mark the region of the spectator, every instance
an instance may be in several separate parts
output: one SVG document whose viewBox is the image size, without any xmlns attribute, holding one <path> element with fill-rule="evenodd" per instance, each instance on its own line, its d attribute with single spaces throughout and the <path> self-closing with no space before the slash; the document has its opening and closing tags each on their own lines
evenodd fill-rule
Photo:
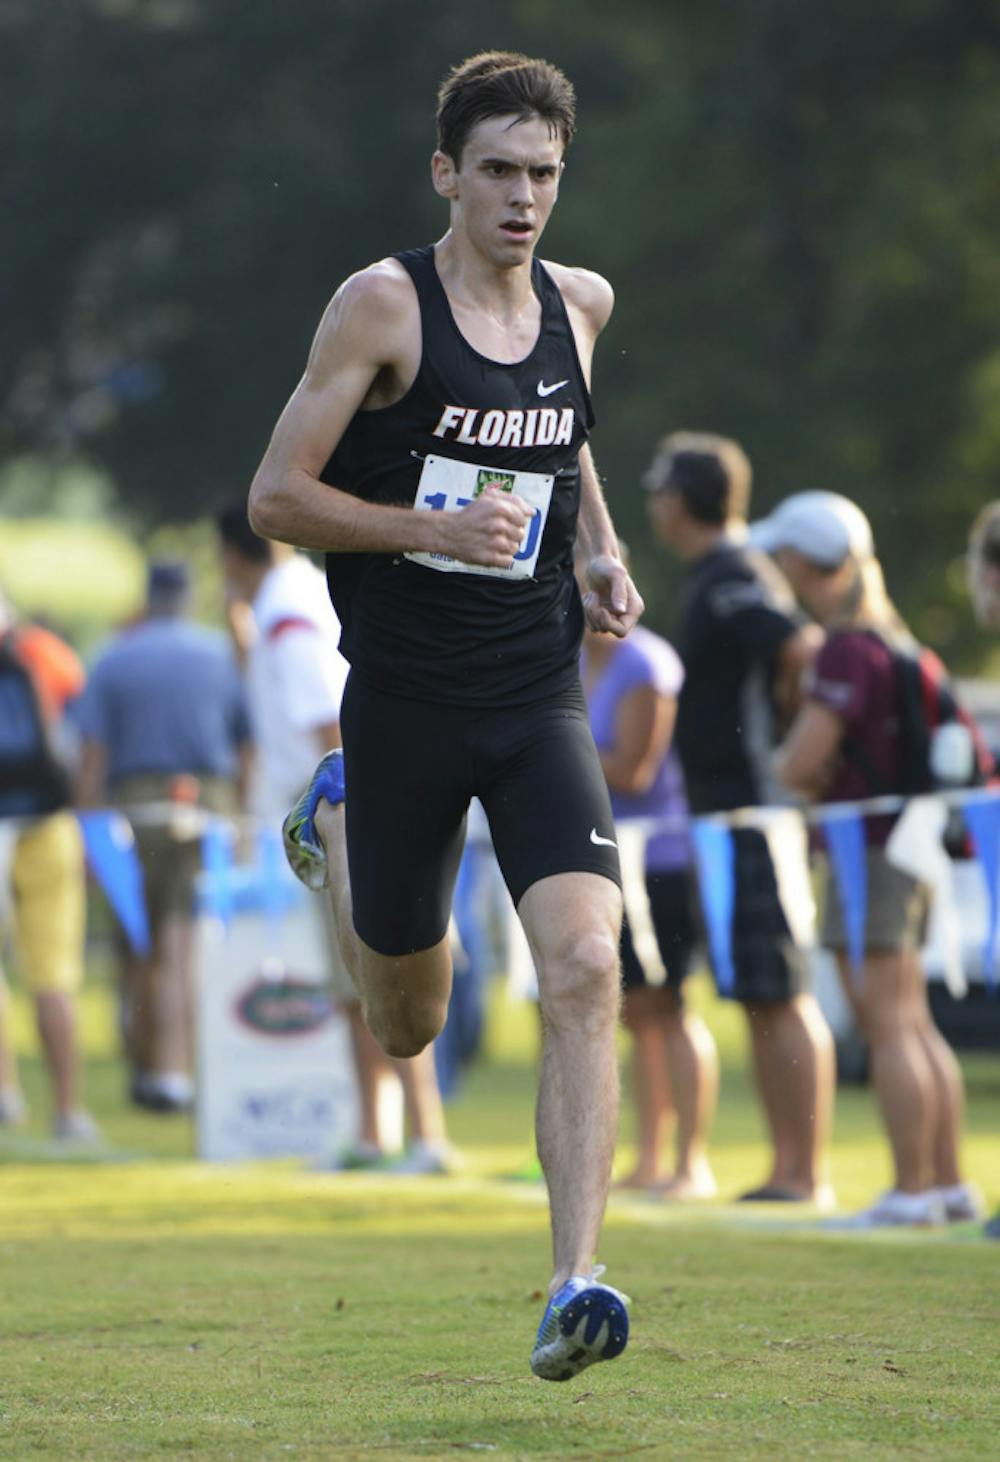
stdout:
<svg viewBox="0 0 1000 1462">
<path fill-rule="evenodd" d="M 967 560 L 968 580 L 977 621 L 985 628 L 1000 629 L 1000 500 L 986 505 L 974 521 L 970 535 Z"/>
<path fill-rule="evenodd" d="M 85 878 L 82 836 L 70 808 L 70 777 L 53 749 L 53 736 L 67 704 L 83 688 L 84 670 L 73 650 L 55 635 L 37 626 L 15 624 L 9 605 L 0 597 L 0 824 L 10 857 L 12 908 L 22 971 L 31 990 L 39 1036 L 52 1087 L 55 1138 L 72 1143 L 96 1143 L 100 1135 L 92 1118 L 80 1105 L 81 1078 L 75 1002 L 84 974 Z M 0 971 L 0 1125 L 16 1125 L 27 1116 L 8 1020 L 8 993 Z"/>
<path fill-rule="evenodd" d="M 217 518 L 229 604 L 229 618 L 245 663 L 258 752 L 251 781 L 251 810 L 278 830 L 287 811 L 308 784 L 318 759 L 340 743 L 340 702 L 349 667 L 337 649 L 340 630 L 322 573 L 303 554 L 255 535 L 248 522 L 245 499 L 221 510 Z M 359 1001 L 342 960 L 326 901 L 314 900 L 329 949 L 331 989 L 348 1022 L 356 1070 L 360 1120 L 357 1140 L 335 1159 L 336 1166 L 347 1168 L 382 1166 L 386 1148 L 379 1117 L 378 1095 L 383 1074 L 394 1070 L 402 1082 L 410 1136 L 408 1153 L 392 1166 L 402 1172 L 443 1172 L 451 1160 L 431 1046 L 414 1059 L 387 1059 L 364 1023 Z"/>
<path fill-rule="evenodd" d="M 707 1138 L 714 1113 L 718 1084 L 718 1063 L 714 1040 L 702 1019 L 683 1007 L 683 985 L 699 938 L 693 913 L 686 803 L 679 760 L 670 747 L 683 671 L 679 657 L 667 641 L 640 626 L 625 640 L 588 630 L 583 641 L 583 681 L 594 737 L 611 795 L 616 824 L 630 818 L 659 818 L 670 824 L 652 835 L 644 847 L 645 898 L 663 969 L 653 971 L 630 924 L 627 909 L 639 890 L 627 888 L 622 932 L 623 1020 L 632 1037 L 632 1075 L 637 1114 L 637 1163 L 624 1185 L 658 1190 L 665 1198 L 686 1199 L 712 1197 L 717 1189 L 706 1155 Z M 676 1167 L 665 1180 L 659 1170 L 662 1140 L 671 1115 L 676 1116 Z M 629 563 L 625 546 L 620 544 L 622 563 Z"/>
<path fill-rule="evenodd" d="M 679 433 L 663 439 L 645 479 L 651 521 L 656 534 L 687 563 L 689 571 L 677 642 L 685 670 L 675 734 L 692 813 L 721 812 L 780 801 L 768 766 L 779 723 L 796 705 L 803 671 L 815 650 L 815 637 L 798 625 L 791 592 L 765 556 L 749 550 L 744 543 L 751 482 L 750 464 L 738 444 L 715 435 Z M 808 993 L 806 952 L 796 946 L 782 903 L 769 844 L 761 830 L 736 827 L 734 831 L 735 905 L 732 931 L 735 995 L 747 1013 L 755 1071 L 772 1141 L 772 1168 L 764 1184 L 742 1195 L 745 1200 L 829 1202 L 832 1196 L 822 1176 L 834 1091 L 833 1038 L 812 995 Z"/>
<path fill-rule="evenodd" d="M 240 807 L 250 758 L 250 730 L 241 678 L 225 635 L 189 622 L 189 568 L 182 562 L 156 562 L 150 566 L 145 616 L 115 639 L 96 662 L 78 713 L 83 739 L 79 797 L 84 806 L 99 806 L 109 799 L 132 820 L 144 873 L 152 943 L 149 957 L 122 951 L 124 1025 L 133 1101 L 158 1112 L 187 1109 L 193 1097 L 193 883 L 200 866 L 200 822 L 191 809 L 232 815 Z"/>
<path fill-rule="evenodd" d="M 970 535 L 967 563 L 969 586 L 977 621 L 984 627 L 994 629 L 1000 628 L 1000 501 L 994 501 L 984 507 L 974 521 Z M 1000 1240 L 1000 1210 L 985 1226 L 985 1236 Z"/>
<path fill-rule="evenodd" d="M 809 678 L 806 699 L 776 759 L 781 780 L 797 792 L 837 803 L 902 790 L 898 694 L 893 651 L 917 648 L 888 597 L 868 521 L 858 506 L 838 494 L 808 491 L 786 499 L 754 532 L 758 542 L 775 555 L 802 603 L 828 633 Z M 919 1225 L 978 1217 L 978 1197 L 962 1180 L 959 1163 L 960 1128 L 964 1097 L 960 1068 L 930 1016 L 920 955 L 929 908 L 929 890 L 888 861 L 884 848 L 894 820 L 890 817 L 866 818 L 867 917 L 863 974 L 860 983 L 852 977 L 840 904 L 828 874 L 822 942 L 836 954 L 843 988 L 870 1047 L 872 1078 L 892 1148 L 895 1187 L 853 1221 L 860 1227 Z"/>
</svg>

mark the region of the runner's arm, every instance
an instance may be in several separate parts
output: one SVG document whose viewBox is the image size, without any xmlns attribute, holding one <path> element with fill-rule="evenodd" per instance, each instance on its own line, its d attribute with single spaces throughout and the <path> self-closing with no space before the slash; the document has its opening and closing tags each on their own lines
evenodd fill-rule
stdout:
<svg viewBox="0 0 1000 1462">
<path fill-rule="evenodd" d="M 318 328 L 304 376 L 282 413 L 250 490 L 249 518 L 259 535 L 313 550 L 348 552 L 442 552 L 467 562 L 490 566 L 507 565 L 518 549 L 532 511 L 513 494 L 485 493 L 458 514 L 419 512 L 411 507 L 373 504 L 321 481 L 319 476 L 381 371 L 403 361 L 405 336 L 415 305 L 410 284 L 385 263 L 351 277 L 334 296 Z"/>
<path fill-rule="evenodd" d="M 582 597 L 589 626 L 598 632 L 609 632 L 622 639 L 632 629 L 644 610 L 644 603 L 619 557 L 618 542 L 589 448 L 586 444 L 580 452 L 581 494 L 577 531 L 577 552 L 588 588 Z"/>
</svg>

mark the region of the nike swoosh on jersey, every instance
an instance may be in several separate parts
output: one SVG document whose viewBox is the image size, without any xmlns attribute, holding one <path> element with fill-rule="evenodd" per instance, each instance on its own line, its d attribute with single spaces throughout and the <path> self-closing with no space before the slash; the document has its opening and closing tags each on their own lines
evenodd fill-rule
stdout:
<svg viewBox="0 0 1000 1462">
<path fill-rule="evenodd" d="M 598 834 L 596 828 L 592 828 L 590 835 L 590 840 L 593 844 L 598 845 L 610 846 L 617 849 L 617 844 L 614 840 L 603 837 Z"/>
<path fill-rule="evenodd" d="M 537 393 L 539 397 L 545 398 L 569 384 L 568 378 L 547 386 L 541 379 L 537 385 Z"/>
</svg>

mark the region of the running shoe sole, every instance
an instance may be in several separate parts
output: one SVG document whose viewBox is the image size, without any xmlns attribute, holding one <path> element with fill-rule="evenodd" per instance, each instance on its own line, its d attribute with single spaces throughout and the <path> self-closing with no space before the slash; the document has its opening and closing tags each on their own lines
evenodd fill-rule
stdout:
<svg viewBox="0 0 1000 1462">
<path fill-rule="evenodd" d="M 570 1299 L 555 1318 L 558 1329 L 555 1338 L 534 1348 L 530 1366 L 536 1376 L 548 1381 L 568 1381 L 594 1363 L 615 1359 L 628 1344 L 629 1324 L 625 1302 L 615 1291 L 606 1286 L 596 1285 L 582 1290 Z"/>
</svg>

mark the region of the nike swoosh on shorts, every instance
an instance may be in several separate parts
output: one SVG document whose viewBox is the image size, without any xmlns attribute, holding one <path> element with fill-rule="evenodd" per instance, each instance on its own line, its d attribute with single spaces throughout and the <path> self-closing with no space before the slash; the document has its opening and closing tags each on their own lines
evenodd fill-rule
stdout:
<svg viewBox="0 0 1000 1462">
<path fill-rule="evenodd" d="M 596 845 L 602 845 L 617 848 L 617 844 L 614 840 L 603 837 L 598 834 L 596 828 L 592 828 L 590 835 L 590 841 Z"/>
</svg>

